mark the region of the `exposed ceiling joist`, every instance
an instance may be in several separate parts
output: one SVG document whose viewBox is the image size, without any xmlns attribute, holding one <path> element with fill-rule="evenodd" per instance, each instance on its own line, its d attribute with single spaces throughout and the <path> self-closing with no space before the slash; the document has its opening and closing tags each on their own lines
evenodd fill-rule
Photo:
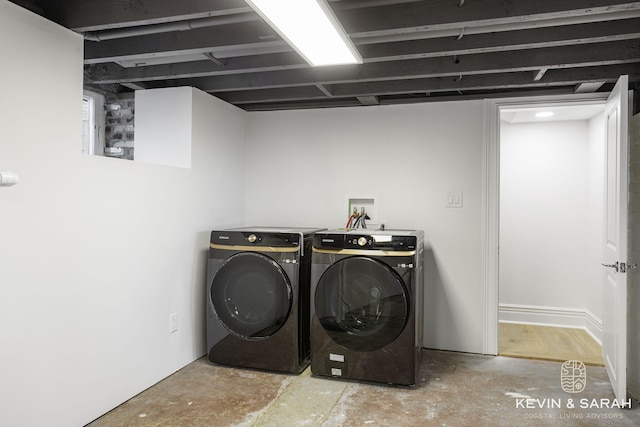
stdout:
<svg viewBox="0 0 640 427">
<path fill-rule="evenodd" d="M 95 41 L 102 41 L 126 38 L 154 34 L 166 33 L 176 31 L 187 31 L 199 28 L 233 24 L 247 22 L 257 21 L 258 17 L 252 13 L 242 13 L 189 20 L 183 20 L 158 24 L 114 29 L 90 32 L 85 32 L 84 36 L 86 40 Z"/>
<path fill-rule="evenodd" d="M 150 1 L 132 0 L 45 0 L 43 8 L 48 17 L 77 32 L 97 31 L 109 29 L 158 24 L 183 20 L 189 20 L 241 13 L 252 12 L 251 8 L 242 0 L 217 0 L 213 1 L 191 0 L 154 0 Z"/>
<path fill-rule="evenodd" d="M 85 42 L 85 64 L 108 62 L 137 58 L 211 52 L 217 50 L 240 48 L 249 48 L 261 45 L 275 44 L 286 46 L 284 42 L 279 40 L 274 32 L 262 22 L 246 22 L 235 25 L 228 25 L 200 28 L 189 31 L 184 31 L 147 35 L 133 38 L 101 41 L 102 42 Z"/>
<path fill-rule="evenodd" d="M 446 92 L 476 90 L 497 90 L 523 88 L 547 88 L 565 86 L 572 87 L 583 81 L 596 82 L 601 86 L 605 82 L 612 83 L 616 80 L 606 76 L 626 74 L 634 78 L 640 78 L 640 68 L 634 64 L 602 67 L 583 68 L 577 71 L 564 69 L 551 70 L 545 77 L 543 82 L 532 81 L 530 72 L 517 72 L 466 76 L 462 79 L 451 77 L 440 77 L 371 82 L 336 84 L 332 85 L 332 95 L 338 98 L 363 97 L 373 93 L 383 96 L 407 94 L 427 93 L 431 95 Z M 322 94 L 309 92 L 307 87 L 303 87 L 254 90 L 246 90 L 214 93 L 219 97 L 231 103 L 238 105 L 256 103 L 277 102 L 307 99 L 323 99 Z"/>
<path fill-rule="evenodd" d="M 496 92 L 473 91 L 462 93 L 458 92 L 442 94 L 438 96 L 431 96 L 427 94 L 417 94 L 412 96 L 398 97 L 391 97 L 380 100 L 380 105 L 403 104 L 449 101 L 478 100 L 489 98 L 499 98 L 564 95 L 572 94 L 573 90 L 566 87 L 560 87 L 556 88 L 544 88 L 528 90 L 524 89 L 520 89 L 511 91 L 494 91 Z M 243 105 L 242 108 L 248 111 L 268 111 L 288 109 L 330 108 L 362 106 L 358 100 L 353 98 L 330 98 L 332 99 L 296 101 L 280 103 L 260 103 Z"/>
<path fill-rule="evenodd" d="M 353 66 L 312 68 L 241 0 L 13 0 L 50 19 L 83 34 L 90 31 L 95 41 L 85 40 L 85 85 L 97 91 L 116 93 L 142 88 L 162 88 L 178 86 L 194 86 L 247 110 L 264 110 L 441 101 L 608 90 L 620 74 L 628 74 L 631 88 L 640 89 L 640 1 L 608 0 L 540 0 L 536 1 L 476 0 L 419 1 L 415 0 L 328 0 L 330 6 L 363 57 L 365 63 Z"/>
<path fill-rule="evenodd" d="M 98 84 L 105 84 L 142 81 L 160 81 L 168 79 L 179 79 L 223 75 L 252 72 L 258 72 L 283 70 L 309 67 L 295 52 L 286 52 L 276 54 L 229 58 L 223 59 L 218 62 L 209 60 L 140 67 L 124 68 L 114 63 L 96 64 L 88 68 L 92 82 Z"/>
<path fill-rule="evenodd" d="M 616 12 L 623 12 L 640 8 L 640 2 L 632 2 L 620 0 L 591 0 L 586 5 L 584 0 L 571 0 L 555 1 L 551 0 L 517 1 L 474 0 L 466 2 L 461 8 L 456 1 L 417 2 L 379 7 L 336 11 L 338 17 L 347 31 L 352 37 L 373 36 L 398 33 L 399 29 L 405 33 L 428 31 L 451 28 L 459 29 L 469 27 L 495 25 L 523 22 L 534 22 L 544 20 L 591 16 Z"/>
<path fill-rule="evenodd" d="M 516 51 L 497 52 L 464 56 L 457 62 L 450 58 L 432 58 L 387 62 L 370 63 L 313 69 L 311 68 L 218 76 L 184 80 L 185 84 L 198 87 L 205 91 L 216 92 L 241 89 L 298 86 L 317 84 L 345 83 L 363 81 L 393 80 L 445 76 L 452 76 L 520 71 L 533 71 L 542 68 L 559 68 L 597 66 L 640 62 L 640 40 L 635 40 L 616 43 L 600 43 L 582 46 L 578 49 L 572 46 L 527 50 L 526 54 Z"/>
<path fill-rule="evenodd" d="M 366 62 L 373 62 L 493 52 L 508 50 L 517 50 L 568 45 L 576 45 L 600 42 L 619 41 L 640 38 L 640 18 L 621 21 L 614 26 L 609 24 L 597 23 L 591 26 L 584 24 L 571 26 L 566 28 L 514 31 L 506 40 L 503 34 L 487 34 L 470 36 L 459 40 L 451 38 L 416 40 L 404 43 L 393 42 L 359 46 L 359 50 Z M 220 49 L 220 44 L 214 44 L 204 34 L 189 34 L 163 43 L 159 36 L 139 38 L 140 47 L 127 45 L 117 51 L 109 48 L 105 43 L 87 43 L 85 64 L 108 62 L 126 59 L 144 62 L 144 58 L 174 55 L 178 52 L 183 52 L 186 45 L 199 47 L 196 53 L 211 52 Z M 160 78 L 175 77 L 183 78 L 190 77 L 186 66 L 180 76 L 163 75 L 160 67 L 156 70 L 150 69 L 144 74 L 149 77 L 156 76 Z M 261 42 L 251 38 L 246 45 L 255 47 L 259 44 L 273 46 L 274 42 Z M 284 42 L 275 42 L 283 50 L 288 51 L 289 55 L 279 55 L 290 60 L 292 55 Z M 122 79 L 135 78 L 135 72 L 122 71 Z M 264 60 L 265 55 L 258 55 L 253 61 Z M 300 58 L 297 63 L 303 66 L 307 64 Z M 275 66 L 278 57 L 270 62 Z M 291 65 L 290 62 L 281 64 L 282 66 Z M 134 54 L 136 50 L 145 54 Z M 239 71 L 240 67 L 234 67 L 233 70 Z M 157 46 L 151 50 L 147 46 Z M 123 45 L 113 43 L 114 47 Z M 118 80 L 116 76 L 109 80 Z M 192 40 L 181 40 L 188 37 Z M 201 69 L 194 72 L 202 73 Z"/>
</svg>

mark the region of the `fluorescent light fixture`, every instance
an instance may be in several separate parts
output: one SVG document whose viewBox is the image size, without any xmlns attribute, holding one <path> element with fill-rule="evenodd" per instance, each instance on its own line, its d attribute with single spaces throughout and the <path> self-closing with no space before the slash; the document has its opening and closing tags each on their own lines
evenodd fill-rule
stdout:
<svg viewBox="0 0 640 427">
<path fill-rule="evenodd" d="M 549 111 L 543 111 L 535 113 L 535 117 L 540 118 L 548 118 L 553 116 L 554 114 L 553 112 Z"/>
<path fill-rule="evenodd" d="M 268 23 L 312 66 L 348 64 L 362 63 L 361 57 L 325 0 L 245 0 L 249 5 Z"/>
</svg>

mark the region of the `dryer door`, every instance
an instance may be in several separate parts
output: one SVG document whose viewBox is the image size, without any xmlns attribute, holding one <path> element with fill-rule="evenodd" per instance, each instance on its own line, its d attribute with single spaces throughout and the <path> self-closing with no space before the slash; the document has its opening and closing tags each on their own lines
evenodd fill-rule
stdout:
<svg viewBox="0 0 640 427">
<path fill-rule="evenodd" d="M 288 318 L 292 305 L 292 287 L 286 274 L 277 262 L 263 254 L 248 252 L 242 252 L 234 255 L 225 260 L 215 274 L 210 289 L 211 301 L 215 312 L 219 320 L 226 329 L 234 335 L 246 339 L 263 339 L 273 335 L 281 328 Z"/>
<path fill-rule="evenodd" d="M 319 279 L 315 294 L 315 309 L 317 318 L 328 335 L 337 343 L 349 349 L 357 351 L 375 351 L 392 343 L 404 329 L 410 312 L 408 292 L 401 277 L 391 268 L 378 260 L 362 256 L 355 256 L 338 261 L 330 266 Z"/>
</svg>

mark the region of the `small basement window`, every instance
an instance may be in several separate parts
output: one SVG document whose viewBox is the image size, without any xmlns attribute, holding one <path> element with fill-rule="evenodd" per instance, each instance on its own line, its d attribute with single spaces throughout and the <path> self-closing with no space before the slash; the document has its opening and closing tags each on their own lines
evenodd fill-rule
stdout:
<svg viewBox="0 0 640 427">
<path fill-rule="evenodd" d="M 142 90 L 126 93 L 101 95 L 86 89 L 83 94 L 83 139 L 82 152 L 86 154 L 134 160 L 134 133 L 136 138 L 135 145 L 135 161 L 191 169 L 191 150 L 193 118 L 193 88 L 189 87 Z"/>
<path fill-rule="evenodd" d="M 134 160 L 134 107 L 135 101 L 134 94 L 103 95 L 85 90 L 83 94 L 83 131 L 82 154 L 96 155 Z"/>
<path fill-rule="evenodd" d="M 104 114 L 104 96 L 99 94 L 88 91 L 84 91 L 82 100 L 83 104 L 82 113 L 83 132 L 82 143 L 82 153 L 90 155 L 102 155 L 104 146 L 104 131 L 105 127 Z"/>
</svg>

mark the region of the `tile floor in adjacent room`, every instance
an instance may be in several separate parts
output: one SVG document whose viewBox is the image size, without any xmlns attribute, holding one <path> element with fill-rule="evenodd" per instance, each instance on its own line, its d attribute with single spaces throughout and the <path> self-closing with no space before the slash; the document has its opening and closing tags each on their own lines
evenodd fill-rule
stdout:
<svg viewBox="0 0 640 427">
<path fill-rule="evenodd" d="M 201 358 L 91 423 L 89 427 L 147 426 L 416 426 L 640 426 L 638 402 L 634 400 L 632 409 L 606 409 L 601 406 L 614 398 L 604 367 L 586 366 L 586 389 L 580 393 L 571 394 L 561 390 L 561 362 L 486 356 L 462 353 L 424 350 L 418 385 L 413 389 L 312 377 L 308 369 L 298 376 L 211 365 L 205 358 Z M 581 408 L 581 402 L 586 402 L 589 407 Z"/>
</svg>

